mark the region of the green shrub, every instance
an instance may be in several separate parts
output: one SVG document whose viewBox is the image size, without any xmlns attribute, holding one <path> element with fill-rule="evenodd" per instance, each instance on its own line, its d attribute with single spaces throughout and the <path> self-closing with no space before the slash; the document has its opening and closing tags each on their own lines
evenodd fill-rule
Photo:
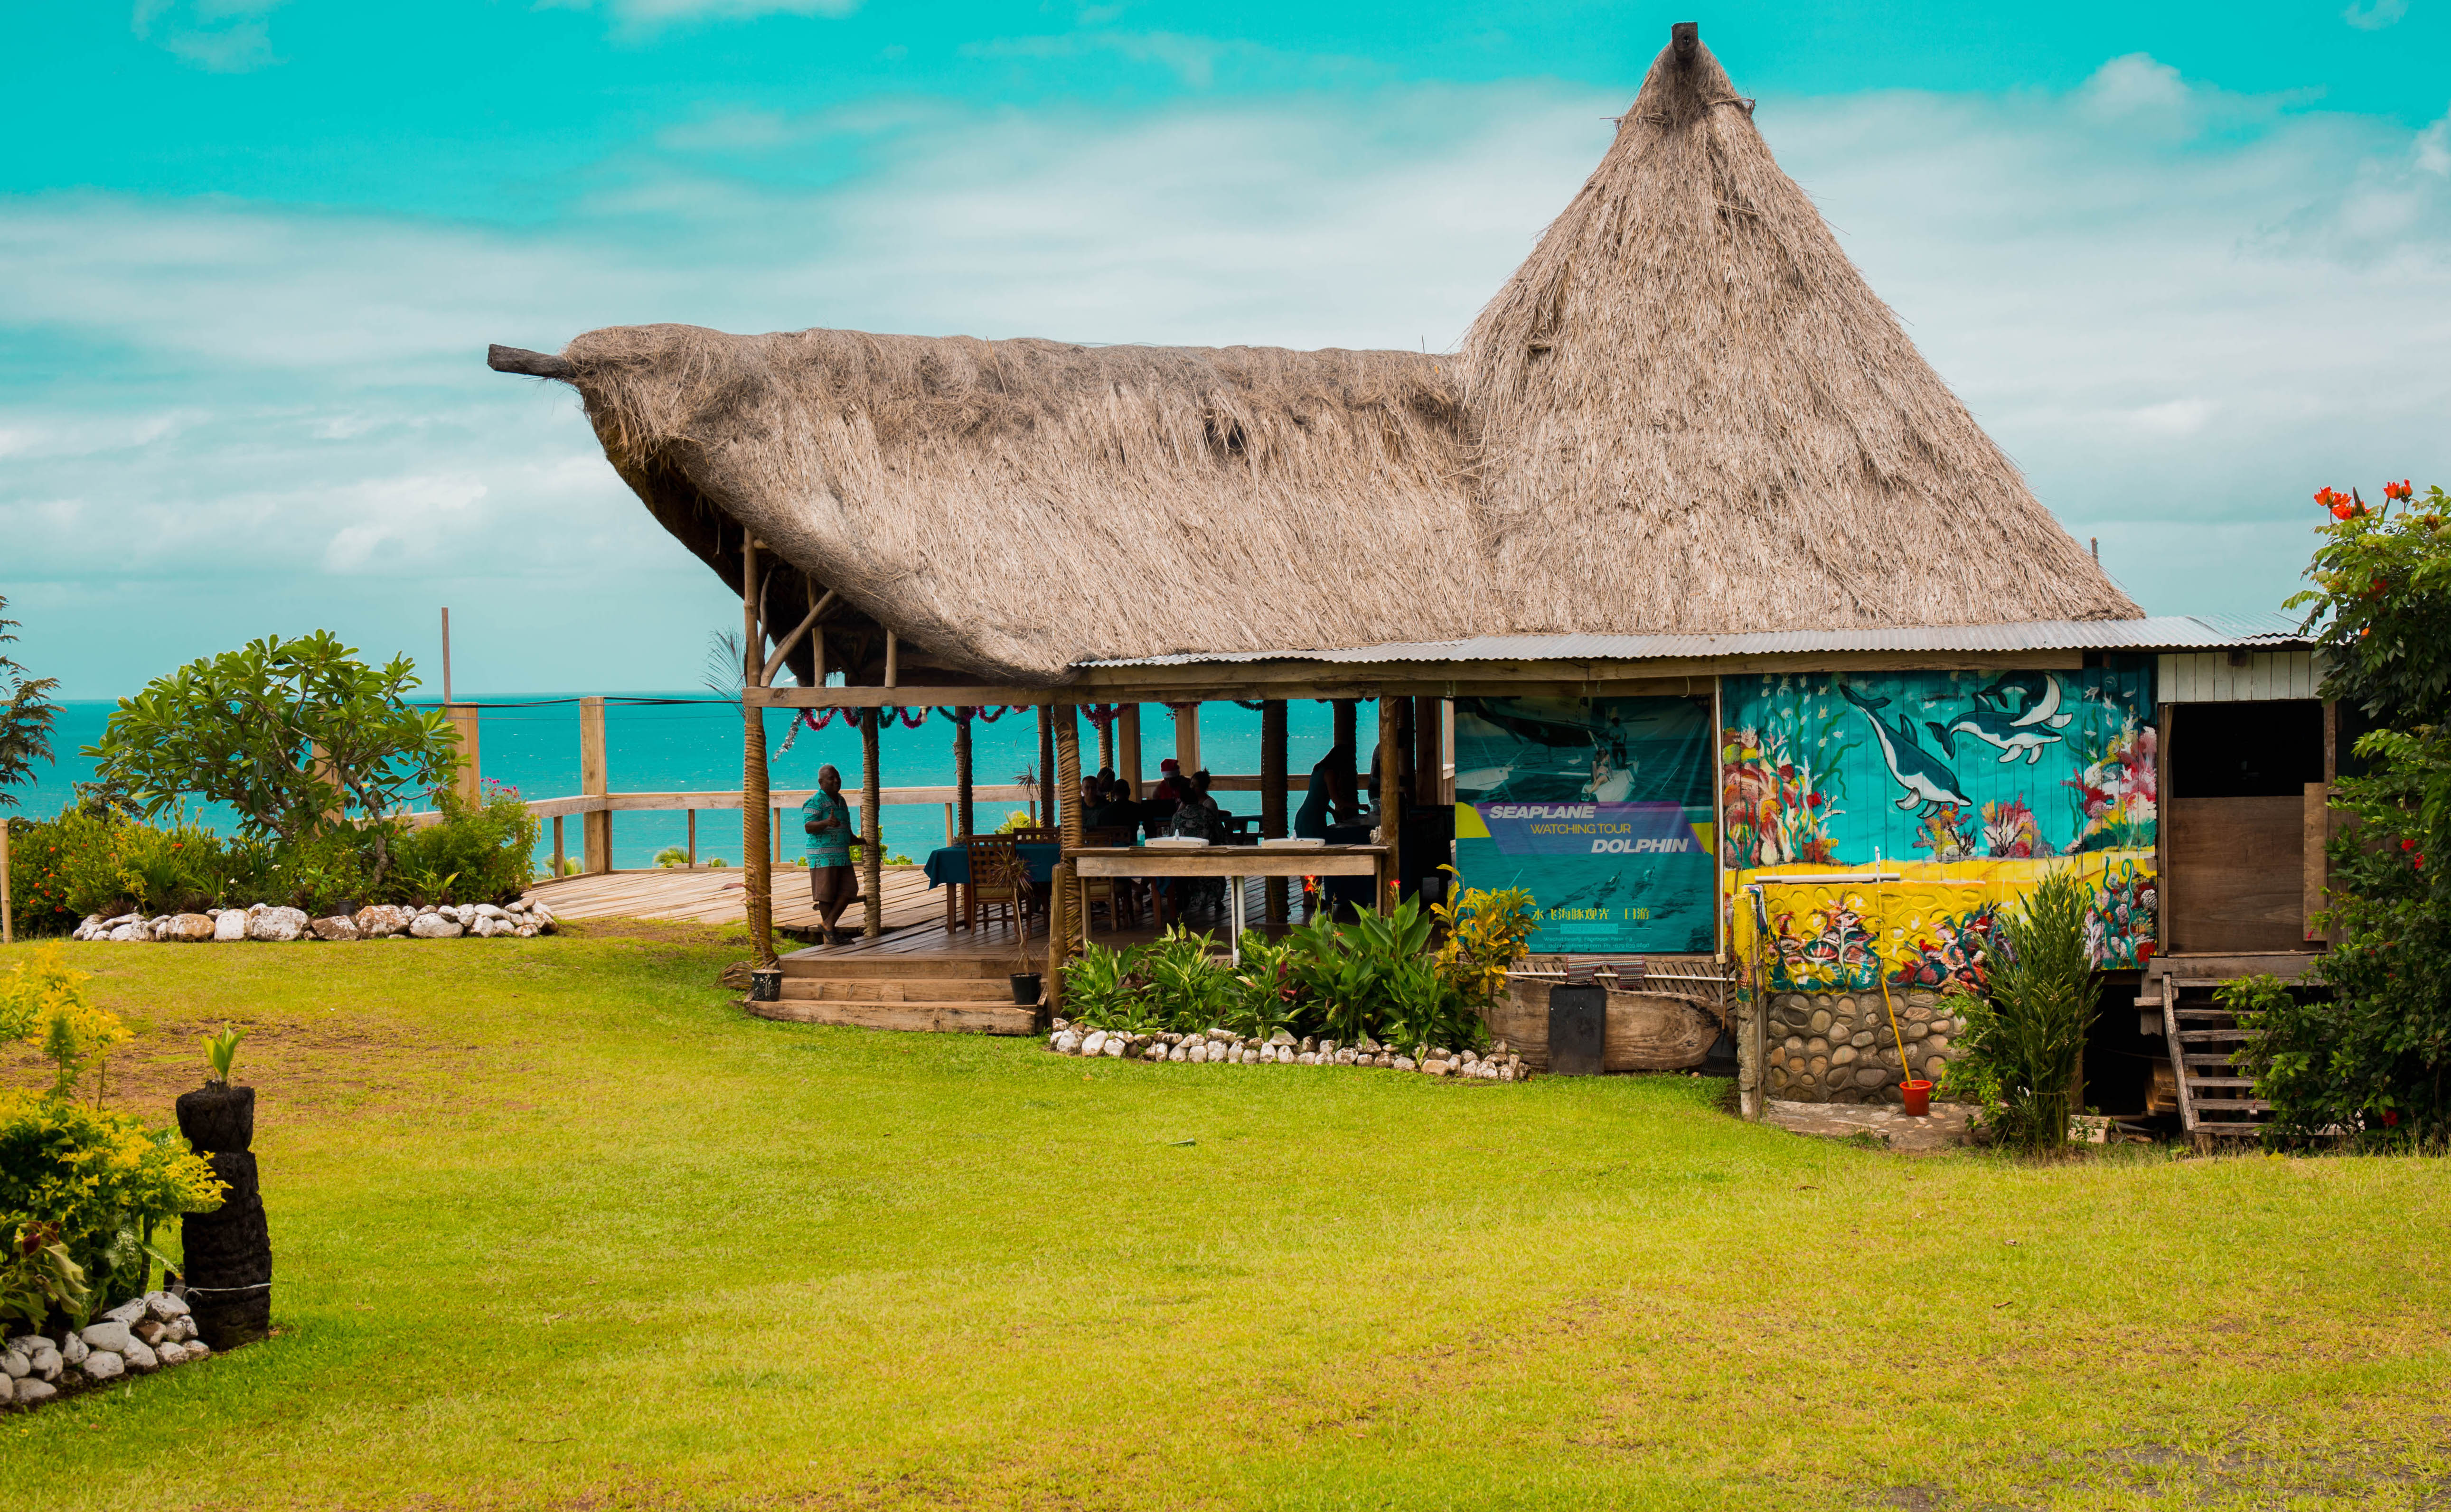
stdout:
<svg viewBox="0 0 2451 1512">
<path fill-rule="evenodd" d="M 2355 817 L 2330 843 L 2330 907 L 2321 921 L 2337 933 L 2335 946 L 2319 959 L 2306 984 L 2323 990 L 2299 994 L 2269 979 L 2235 984 L 2223 999 L 2253 1034 L 2240 1059 L 2256 1076 L 2256 1094 L 2274 1105 L 2267 1138 L 2280 1143 L 2346 1130 L 2366 1145 L 2431 1144 L 2451 1138 L 2451 884 L 2443 881 L 2443 858 L 2451 855 L 2451 733 L 2422 726 L 2413 733 L 2376 731 L 2362 738 L 2355 748 L 2372 763 L 2367 776 L 2340 778 L 2333 804 Z"/>
<path fill-rule="evenodd" d="M 68 933 L 83 917 L 68 903 L 69 886 L 63 861 L 63 838 L 56 824 L 15 818 L 7 820 L 11 864 L 9 883 L 14 926 L 21 935 L 36 936 Z"/>
<path fill-rule="evenodd" d="M 208 830 L 178 812 L 167 827 L 155 827 L 116 809 L 71 806 L 48 824 L 35 825 L 29 847 L 42 859 L 47 901 L 65 910 L 69 923 L 86 915 L 183 911 L 207 905 L 216 899 L 222 870 L 219 841 Z M 12 846 L 12 866 L 19 864 Z"/>
<path fill-rule="evenodd" d="M 541 824 L 509 788 L 496 790 L 480 804 L 471 804 L 455 791 L 443 788 L 435 794 L 441 821 L 401 835 L 393 842 L 394 864 L 385 896 L 404 901 L 503 901 L 516 897 L 534 878 L 534 853 Z"/>
<path fill-rule="evenodd" d="M 2085 923 L 2091 901 L 2091 890 L 2072 869 L 2049 873 L 2017 908 L 2001 915 L 1989 954 L 1990 1000 L 1971 996 L 1953 998 L 1968 1023 L 1959 1043 L 1964 1055 L 1947 1072 L 1950 1095 L 1981 1100 L 1980 1121 L 2001 1141 L 2028 1153 L 2056 1152 L 2069 1141 L 2075 1078 L 2100 994 L 2085 941 Z"/>
</svg>

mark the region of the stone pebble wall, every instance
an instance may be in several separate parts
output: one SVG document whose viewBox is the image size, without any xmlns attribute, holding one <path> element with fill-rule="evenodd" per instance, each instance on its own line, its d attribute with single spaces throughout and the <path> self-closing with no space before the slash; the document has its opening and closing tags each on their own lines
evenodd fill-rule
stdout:
<svg viewBox="0 0 2451 1512">
<path fill-rule="evenodd" d="M 1952 1056 L 1951 1040 L 1963 1026 L 1941 995 L 1922 990 L 1893 990 L 1889 1002 L 1896 1013 L 1896 1035 L 1879 990 L 1859 994 L 1774 994 L 1767 1032 L 1767 1090 L 1771 1097 L 1791 1101 L 1856 1103 L 1901 1102 L 1898 1037 L 1903 1036 L 1907 1057 L 1917 1076 L 1934 1081 Z"/>
</svg>

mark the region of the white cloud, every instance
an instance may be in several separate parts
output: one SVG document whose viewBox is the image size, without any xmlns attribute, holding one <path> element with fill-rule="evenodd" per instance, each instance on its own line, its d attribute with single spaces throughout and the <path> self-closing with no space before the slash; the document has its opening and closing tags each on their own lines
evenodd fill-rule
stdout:
<svg viewBox="0 0 2451 1512">
<path fill-rule="evenodd" d="M 63 654 L 89 656 L 84 686 L 117 687 L 317 604 L 416 634 L 437 601 L 492 605 L 522 657 L 490 688 L 601 684 L 607 635 L 621 644 L 625 681 L 688 686 L 723 596 L 615 479 L 566 391 L 486 373 L 487 340 L 548 349 L 597 324 L 677 320 L 748 331 L 817 325 L 1075 339 L 1447 347 L 1583 179 L 1623 100 L 1518 85 L 1191 105 L 1137 116 L 994 112 L 897 101 L 818 114 L 709 117 L 591 174 L 598 189 L 546 233 L 202 202 L 168 204 L 85 193 L 0 202 L 0 324 L 17 340 L 115 354 L 108 387 L 54 387 L 38 403 L 0 404 L 0 533 L 29 591 L 125 615 L 131 596 L 187 605 L 163 637 L 61 636 Z M 2107 563 L 2157 611 L 2265 609 L 2289 591 L 2306 552 L 2307 494 L 2371 475 L 2451 476 L 2451 382 L 2432 358 L 2451 338 L 2451 183 L 2430 158 L 2450 131 L 2196 88 L 2148 58 L 2127 58 L 2061 98 L 1894 95 L 1761 103 L 1756 122 L 1929 355 L 2079 536 L 2101 535 Z M 819 189 L 758 169 L 849 142 L 862 171 Z"/>
<path fill-rule="evenodd" d="M 2407 11 L 2407 0 L 2354 0 L 2343 12 L 2343 18 L 2351 26 L 2362 29 L 2376 30 L 2385 29 L 2402 19 Z"/>
<path fill-rule="evenodd" d="M 537 0 L 538 8 L 585 10 L 602 9 L 610 11 L 626 29 L 648 30 L 690 22 L 753 20 L 769 14 L 838 19 L 858 10 L 860 0 Z"/>
<path fill-rule="evenodd" d="M 2435 122 L 2419 133 L 2414 145 L 2414 163 L 2419 169 L 2440 178 L 2451 177 L 2451 112 Z"/>
<path fill-rule="evenodd" d="M 284 0 L 135 0 L 130 21 L 134 34 L 209 72 L 246 72 L 280 62 L 272 53 L 266 15 Z"/>
</svg>

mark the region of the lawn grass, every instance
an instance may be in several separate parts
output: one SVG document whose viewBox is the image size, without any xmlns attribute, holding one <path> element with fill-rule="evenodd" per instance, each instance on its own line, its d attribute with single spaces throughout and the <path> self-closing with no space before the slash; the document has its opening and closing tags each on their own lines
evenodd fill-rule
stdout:
<svg viewBox="0 0 2451 1512">
<path fill-rule="evenodd" d="M 144 1030 L 114 1070 L 115 1102 L 155 1115 L 202 1074 L 198 1034 L 239 1021 L 277 1256 L 274 1341 L 0 1424 L 0 1507 L 1079 1505 L 1829 1507 L 2222 1505 L 2411 1508 L 2445 1486 L 2445 1169 L 2436 1160 L 2107 1157 L 2039 1170 L 1975 1153 L 1913 1159 L 1747 1126 L 1723 1112 L 1724 1083 L 1673 1076 L 1461 1085 L 1385 1073 L 1079 1062 L 1023 1040 L 873 1033 L 747 1019 L 714 981 L 738 946 L 672 928 L 569 939 L 343 946 L 71 947 L 100 998 Z"/>
</svg>

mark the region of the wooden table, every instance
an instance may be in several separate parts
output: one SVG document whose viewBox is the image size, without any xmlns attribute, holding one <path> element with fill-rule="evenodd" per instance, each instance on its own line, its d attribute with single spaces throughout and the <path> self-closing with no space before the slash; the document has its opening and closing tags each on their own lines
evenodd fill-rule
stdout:
<svg viewBox="0 0 2451 1512">
<path fill-rule="evenodd" d="M 1217 877 L 1226 879 L 1229 901 L 1229 944 L 1234 961 L 1239 964 L 1239 937 L 1242 930 L 1242 881 L 1253 877 L 1366 876 L 1374 879 L 1373 898 L 1384 904 L 1388 848 L 1382 845 L 1329 845 L 1314 847 L 1274 847 L 1252 845 L 1225 845 L 1202 847 L 1144 846 L 1067 848 L 1063 853 L 1080 878 L 1145 879 Z"/>
</svg>

